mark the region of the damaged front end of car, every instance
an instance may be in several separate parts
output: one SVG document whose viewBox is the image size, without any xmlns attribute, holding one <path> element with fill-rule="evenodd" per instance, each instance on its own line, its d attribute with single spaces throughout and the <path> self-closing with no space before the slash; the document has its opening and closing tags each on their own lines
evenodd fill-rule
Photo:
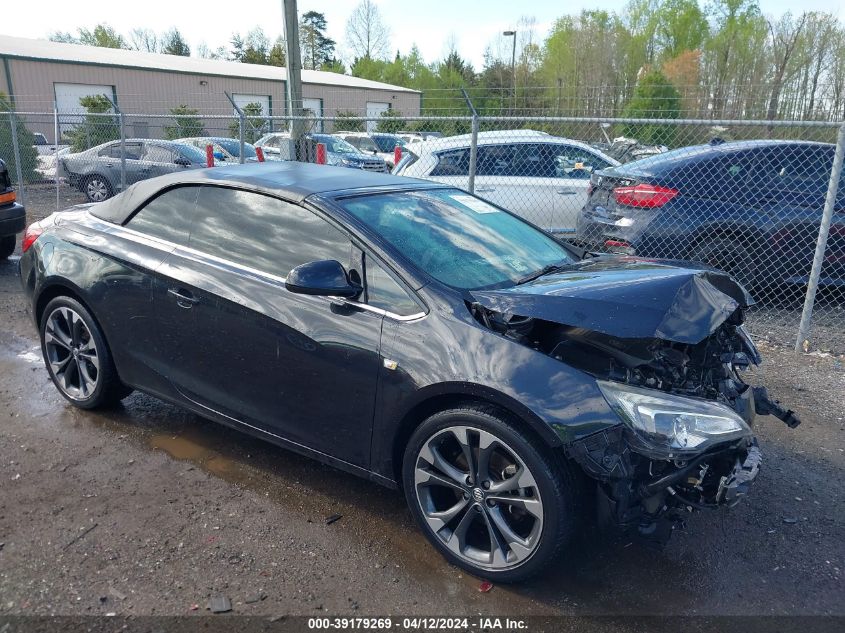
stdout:
<svg viewBox="0 0 845 633">
<path fill-rule="evenodd" d="M 482 325 L 593 376 L 609 407 L 609 416 L 615 416 L 606 428 L 567 444 L 564 451 L 597 483 L 598 513 L 601 524 L 663 544 L 691 511 L 735 505 L 748 491 L 761 468 L 762 456 L 752 429 L 756 415 L 772 414 L 794 429 L 801 420 L 769 397 L 765 388 L 746 385 L 741 375 L 750 366 L 760 364 L 761 356 L 743 326 L 745 311 L 754 301 L 731 277 L 715 271 L 683 267 L 674 263 L 607 257 L 537 281 L 529 287 L 474 293 L 468 308 Z"/>
</svg>

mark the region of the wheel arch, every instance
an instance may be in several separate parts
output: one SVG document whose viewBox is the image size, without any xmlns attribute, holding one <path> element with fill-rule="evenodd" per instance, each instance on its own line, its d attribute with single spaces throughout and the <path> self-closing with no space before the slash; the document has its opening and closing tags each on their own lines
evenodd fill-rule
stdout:
<svg viewBox="0 0 845 633">
<path fill-rule="evenodd" d="M 54 279 L 42 285 L 33 303 L 33 314 L 36 324 L 39 328 L 44 311 L 49 302 L 55 298 L 61 296 L 67 296 L 79 302 L 89 312 L 102 332 L 102 327 L 95 313 L 88 302 L 87 302 L 81 289 L 64 279 Z"/>
<path fill-rule="evenodd" d="M 477 385 L 456 384 L 433 385 L 423 389 L 415 400 L 400 417 L 390 447 L 388 472 L 396 482 L 401 482 L 402 463 L 405 449 L 412 435 L 422 422 L 435 413 L 462 405 L 482 405 L 494 407 L 542 445 L 554 448 L 563 445 L 560 436 L 545 422 L 528 408 L 511 397 L 488 387 Z"/>
<path fill-rule="evenodd" d="M 697 229 L 690 240 L 686 250 L 686 255 L 689 256 L 702 244 L 709 240 L 716 238 L 726 238 L 735 240 L 747 247 L 754 247 L 757 242 L 754 232 L 747 227 L 731 225 L 716 224 L 702 225 Z"/>
</svg>

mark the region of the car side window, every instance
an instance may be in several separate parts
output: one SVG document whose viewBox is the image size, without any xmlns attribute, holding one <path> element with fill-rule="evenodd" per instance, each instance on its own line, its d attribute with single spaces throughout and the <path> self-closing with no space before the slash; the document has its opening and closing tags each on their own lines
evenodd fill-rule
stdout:
<svg viewBox="0 0 845 633">
<path fill-rule="evenodd" d="M 185 186 L 167 190 L 148 202 L 130 218 L 126 226 L 142 233 L 181 245 L 188 245 L 191 224 L 200 187 L 192 186 Z"/>
<path fill-rule="evenodd" d="M 598 170 L 610 167 L 609 162 L 582 148 L 560 144 L 548 144 L 543 147 L 551 154 L 556 177 L 563 178 L 572 178 L 589 179 L 592 172 Z"/>
<path fill-rule="evenodd" d="M 514 175 L 512 167 L 514 156 L 517 151 L 514 145 L 486 145 L 478 148 L 476 174 L 480 176 L 509 176 Z"/>
<path fill-rule="evenodd" d="M 325 220 L 308 210 L 295 204 L 258 193 L 212 186 L 205 186 L 200 189 L 189 242 L 191 248 L 271 274 L 284 277 L 296 266 L 315 260 L 334 259 L 345 265 L 349 263 L 350 241 L 345 234 Z"/>
<path fill-rule="evenodd" d="M 759 156 L 759 161 L 755 162 L 754 176 L 755 186 L 769 188 L 784 192 L 807 193 L 816 193 L 827 190 L 833 158 L 833 149 L 809 145 L 807 146 L 790 146 L 770 149 Z"/>
<path fill-rule="evenodd" d="M 153 144 L 146 144 L 143 160 L 148 162 L 163 163 L 173 163 L 175 159 L 174 155 L 171 149 Z"/>
<path fill-rule="evenodd" d="M 549 146 L 538 144 L 519 144 L 514 146 L 513 154 L 510 165 L 506 171 L 507 175 L 525 177 L 552 178 L 557 176 L 555 157 Z"/>
<path fill-rule="evenodd" d="M 127 160 L 140 160 L 142 153 L 142 147 L 141 143 L 126 142 L 125 145 L 125 156 Z M 121 143 L 114 143 L 99 151 L 98 156 L 119 159 L 121 158 Z"/>
<path fill-rule="evenodd" d="M 422 311 L 419 305 L 406 290 L 371 257 L 365 255 L 366 281 L 366 300 L 367 304 L 401 316 L 416 314 Z"/>
<path fill-rule="evenodd" d="M 469 148 L 462 149 L 443 152 L 437 155 L 438 159 L 438 163 L 431 172 L 430 176 L 464 176 L 468 175 L 469 165 Z"/>
</svg>

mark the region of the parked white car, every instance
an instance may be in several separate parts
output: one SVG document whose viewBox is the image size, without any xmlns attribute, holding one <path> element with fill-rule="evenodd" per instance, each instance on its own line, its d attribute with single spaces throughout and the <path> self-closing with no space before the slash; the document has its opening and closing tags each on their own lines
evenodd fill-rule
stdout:
<svg viewBox="0 0 845 633">
<path fill-rule="evenodd" d="M 585 143 L 530 130 L 479 132 L 474 193 L 552 232 L 574 233 L 578 213 L 586 202 L 591 173 L 596 170 L 619 165 L 617 161 Z M 471 135 L 465 135 L 435 139 L 413 144 L 413 154 L 403 159 L 393 172 L 398 175 L 428 179 L 468 190 L 469 162 Z"/>
<path fill-rule="evenodd" d="M 37 152 L 37 163 L 36 172 L 40 174 L 43 179 L 50 181 L 54 181 L 56 177 L 56 164 L 57 156 L 59 157 L 69 153 L 69 145 L 65 144 L 51 144 L 43 133 L 37 132 L 33 134 L 34 140 L 34 146 Z"/>
</svg>

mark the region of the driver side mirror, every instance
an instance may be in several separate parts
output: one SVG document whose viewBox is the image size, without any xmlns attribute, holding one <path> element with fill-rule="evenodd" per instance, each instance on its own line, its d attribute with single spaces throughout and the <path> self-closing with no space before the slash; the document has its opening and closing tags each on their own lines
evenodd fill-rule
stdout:
<svg viewBox="0 0 845 633">
<path fill-rule="evenodd" d="M 287 290 L 294 293 L 321 296 L 335 296 L 350 299 L 358 296 L 362 291 L 361 286 L 351 283 L 346 272 L 341 264 L 335 260 L 317 260 L 300 265 L 291 270 L 286 279 L 285 286 Z"/>
</svg>

